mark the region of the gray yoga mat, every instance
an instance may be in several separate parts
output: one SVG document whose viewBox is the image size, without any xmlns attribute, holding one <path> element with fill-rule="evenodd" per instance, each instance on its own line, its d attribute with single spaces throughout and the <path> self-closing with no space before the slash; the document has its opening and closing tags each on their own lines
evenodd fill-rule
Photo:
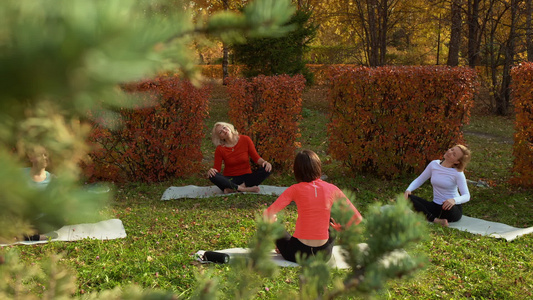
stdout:
<svg viewBox="0 0 533 300">
<path fill-rule="evenodd" d="M 45 234 L 51 237 L 51 239 L 42 241 L 20 241 L 13 244 L 24 244 L 29 245 L 47 243 L 50 241 L 75 241 L 90 238 L 88 239 L 108 240 L 121 238 L 125 238 L 127 236 L 122 221 L 118 219 L 111 219 L 93 223 L 88 223 L 64 226 L 58 230 Z M 8 244 L 2 244 L 1 246 L 5 246 Z"/>
<path fill-rule="evenodd" d="M 533 233 L 533 227 L 525 228 L 518 228 L 501 223 L 488 221 L 463 215 L 463 217 L 457 222 L 450 222 L 448 227 L 469 232 L 475 234 L 479 234 L 485 236 L 489 236 L 497 238 L 502 238 L 510 241 L 516 238 L 526 234 Z"/>
<path fill-rule="evenodd" d="M 163 194 L 160 200 L 168 200 L 184 198 L 202 198 L 216 196 L 222 196 L 233 195 L 231 194 L 225 194 L 216 186 L 201 186 L 190 185 L 186 186 L 176 187 L 171 187 L 167 188 Z M 259 193 L 243 193 L 246 194 L 252 194 L 273 195 L 280 196 L 287 188 L 288 187 L 283 187 L 264 185 L 259 185 L 260 191 Z"/>
<path fill-rule="evenodd" d="M 328 262 L 328 265 L 333 268 L 342 269 L 346 269 L 350 268 L 349 264 L 345 260 L 342 247 L 337 245 L 333 247 L 332 256 Z M 393 264 L 409 255 L 403 250 L 396 250 L 391 253 L 386 257 L 380 260 L 380 262 L 385 265 Z M 281 255 L 272 250 L 270 253 L 270 257 L 273 262 L 277 265 L 281 267 L 298 267 L 299 264 L 285 260 Z M 245 248 L 229 248 L 231 249 L 216 250 L 216 252 L 226 253 L 226 254 L 230 255 L 230 262 L 232 257 L 246 255 L 249 253 L 249 249 Z M 364 243 L 362 243 L 358 245 L 363 252 L 368 246 Z M 196 253 L 200 258 L 205 252 L 204 250 L 201 250 Z M 205 262 L 199 259 L 197 261 Z"/>
</svg>

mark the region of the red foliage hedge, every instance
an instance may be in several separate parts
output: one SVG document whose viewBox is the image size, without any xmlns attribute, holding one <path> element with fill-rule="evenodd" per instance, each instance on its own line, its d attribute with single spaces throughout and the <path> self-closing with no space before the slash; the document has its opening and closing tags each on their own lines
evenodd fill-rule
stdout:
<svg viewBox="0 0 533 300">
<path fill-rule="evenodd" d="M 300 135 L 298 127 L 298 122 L 301 117 L 302 100 L 301 96 L 305 85 L 305 78 L 301 75 L 292 76 L 286 75 L 277 76 L 259 76 L 249 80 L 242 78 L 229 78 L 227 88 L 230 98 L 229 103 L 230 109 L 229 116 L 231 121 L 240 133 L 250 136 L 261 156 L 278 167 L 285 169 L 292 165 L 296 148 L 300 147 L 296 140 Z"/>
<path fill-rule="evenodd" d="M 533 63 L 524 63 L 512 69 L 512 84 L 513 102 L 516 114 L 513 150 L 514 161 L 512 170 L 515 175 L 510 182 L 522 186 L 533 187 Z"/>
<path fill-rule="evenodd" d="M 331 70 L 328 99 L 330 103 L 331 119 L 328 125 L 329 141 L 329 149 L 333 158 L 342 161 L 355 172 L 367 172 L 390 178 L 406 172 L 421 172 L 429 161 L 438 157 L 450 146 L 463 142 L 462 126 L 468 122 L 477 83 L 475 70 L 467 68 L 432 67 L 386 67 L 372 68 L 362 67 L 346 68 L 338 67 Z"/>
<path fill-rule="evenodd" d="M 89 141 L 98 147 L 90 155 L 93 163 L 82 166 L 90 181 L 101 180 L 120 182 L 129 181 L 160 182 L 170 178 L 188 175 L 199 171 L 202 158 L 201 145 L 204 134 L 204 121 L 208 114 L 209 87 L 197 89 L 190 82 L 181 80 L 176 75 L 158 77 L 154 79 L 126 85 L 122 88 L 128 92 L 146 92 L 144 98 L 133 108 L 119 108 L 118 113 L 122 120 L 122 125 L 119 129 L 115 130 L 108 126 L 94 125 Z"/>
</svg>

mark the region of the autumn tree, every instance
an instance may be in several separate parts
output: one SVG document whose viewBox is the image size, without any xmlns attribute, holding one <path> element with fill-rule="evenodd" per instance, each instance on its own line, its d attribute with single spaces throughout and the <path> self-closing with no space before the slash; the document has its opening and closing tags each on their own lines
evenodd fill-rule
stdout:
<svg viewBox="0 0 533 300">
<path fill-rule="evenodd" d="M 451 33 L 449 43 L 449 51 L 448 56 L 447 65 L 452 66 L 457 66 L 459 63 L 459 56 L 461 40 L 462 26 L 462 0 L 451 0 Z"/>
<path fill-rule="evenodd" d="M 399 0 L 359 0 L 357 1 L 341 2 L 341 11 L 344 15 L 345 21 L 361 40 L 363 44 L 367 62 L 369 66 L 378 66 L 386 64 L 386 55 L 387 51 L 388 35 L 397 23 L 402 14 L 397 9 L 401 1 Z"/>
</svg>

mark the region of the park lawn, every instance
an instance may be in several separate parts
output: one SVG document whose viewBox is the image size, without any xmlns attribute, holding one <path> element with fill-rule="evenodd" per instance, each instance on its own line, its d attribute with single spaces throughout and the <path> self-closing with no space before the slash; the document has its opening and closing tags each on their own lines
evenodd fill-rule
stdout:
<svg viewBox="0 0 533 300">
<path fill-rule="evenodd" d="M 255 231 L 255 218 L 276 198 L 272 196 L 242 194 L 207 198 L 159 201 L 162 194 L 167 187 L 191 184 L 210 185 L 202 173 L 188 178 L 155 184 L 131 183 L 117 188 L 113 203 L 107 208 L 113 215 L 123 221 L 128 235 L 125 239 L 107 241 L 89 240 L 74 242 L 54 242 L 37 246 L 17 246 L 25 261 L 34 262 L 56 253 L 62 253 L 61 262 L 74 269 L 77 274 L 78 295 L 130 284 L 172 291 L 177 295 L 189 297 L 194 289 L 197 276 L 210 276 L 219 278 L 222 294 L 231 287 L 229 265 L 206 266 L 197 264 L 191 256 L 198 250 L 213 250 L 236 247 L 245 247 Z M 479 236 L 448 228 L 429 225 L 430 238 L 410 249 L 411 255 L 425 255 L 428 259 L 427 267 L 409 278 L 392 282 L 377 297 L 385 299 L 524 299 L 533 296 L 533 234 L 527 235 L 510 242 L 493 238 Z M 470 180 L 482 180 L 491 184 L 489 188 L 471 187 L 472 200 L 464 207 L 466 215 L 504 223 L 518 227 L 533 227 L 533 197 L 531 191 L 510 186 L 507 182 L 511 176 L 513 123 L 511 118 L 478 115 L 474 114 L 470 125 L 465 126 L 466 141 L 475 154 L 466 174 Z M 324 89 L 319 87 L 305 92 L 301 126 L 303 147 L 315 150 L 323 160 L 326 179 L 344 189 L 354 191 L 357 198 L 351 199 L 364 216 L 371 203 L 391 203 L 418 174 L 413 174 L 392 180 L 385 180 L 362 174 L 352 174 L 327 155 L 327 106 Z M 272 299 L 287 298 L 281 294 L 297 292 L 299 268 L 281 268 L 274 277 L 262 279 L 256 293 L 258 299 Z M 203 147 L 205 170 L 212 164 L 213 148 L 208 138 L 213 123 L 220 120 L 227 121 L 227 98 L 222 87 L 215 87 L 212 98 L 210 116 L 205 128 L 206 140 Z M 289 173 L 275 173 L 264 184 L 287 186 L 295 182 Z M 286 225 L 290 230 L 296 216 L 295 206 L 286 209 Z M 427 183 L 416 194 L 430 197 L 432 188 Z M 336 277 L 345 275 L 347 271 L 335 271 L 331 273 Z M 233 299 L 233 295 L 226 295 L 221 298 Z"/>
</svg>

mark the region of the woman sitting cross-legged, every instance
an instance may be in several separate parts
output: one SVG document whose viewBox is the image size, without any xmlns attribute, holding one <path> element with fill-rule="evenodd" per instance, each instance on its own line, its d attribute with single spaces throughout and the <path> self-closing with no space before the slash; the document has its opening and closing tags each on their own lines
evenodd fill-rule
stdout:
<svg viewBox="0 0 533 300">
<path fill-rule="evenodd" d="M 52 180 L 53 175 L 46 170 L 48 166 L 49 162 L 49 157 L 47 152 L 44 147 L 40 146 L 36 146 L 29 150 L 28 151 L 28 157 L 32 165 L 31 167 L 25 168 L 22 170 L 27 179 L 27 181 L 29 188 L 34 188 L 40 190 L 44 190 Z M 44 235 L 36 233 L 36 234 L 30 236 L 25 234 L 24 239 L 27 241 L 33 241 L 46 240 L 48 237 Z"/>
<path fill-rule="evenodd" d="M 270 175 L 272 169 L 272 165 L 259 156 L 252 141 L 248 136 L 239 134 L 232 124 L 221 122 L 217 122 L 214 126 L 212 132 L 212 140 L 216 148 L 215 152 L 214 167 L 207 172 L 207 177 L 225 193 L 237 192 L 259 192 L 261 188 L 257 187 Z M 250 158 L 261 167 L 253 173 L 250 164 Z M 224 162 L 224 169 L 223 174 L 220 173 L 222 165 Z"/>
<path fill-rule="evenodd" d="M 424 213 L 428 221 L 440 224 L 444 226 L 448 226 L 450 222 L 455 222 L 460 220 L 462 216 L 462 204 L 470 201 L 470 196 L 464 171 L 471 157 L 471 153 L 469 149 L 462 145 L 457 145 L 447 150 L 442 160 L 435 160 L 431 161 L 421 175 L 412 182 L 405 192 L 405 197 L 410 199 L 416 211 Z M 433 201 L 431 202 L 410 194 L 430 178 L 433 189 Z"/>
<path fill-rule="evenodd" d="M 298 183 L 291 186 L 281 194 L 273 204 L 265 210 L 264 216 L 271 221 L 275 220 L 278 212 L 294 201 L 297 207 L 298 215 L 293 236 L 286 232 L 284 237 L 276 240 L 277 251 L 288 261 L 296 262 L 297 253 L 301 254 L 303 258 L 322 252 L 328 260 L 331 256 L 335 238 L 330 234 L 330 225 L 331 219 L 330 214 L 333 203 L 338 200 L 345 200 L 355 214 L 348 224 L 357 224 L 361 222 L 362 216 L 340 189 L 334 185 L 321 180 L 321 161 L 315 152 L 308 150 L 303 150 L 296 155 L 294 163 L 294 175 Z"/>
</svg>

